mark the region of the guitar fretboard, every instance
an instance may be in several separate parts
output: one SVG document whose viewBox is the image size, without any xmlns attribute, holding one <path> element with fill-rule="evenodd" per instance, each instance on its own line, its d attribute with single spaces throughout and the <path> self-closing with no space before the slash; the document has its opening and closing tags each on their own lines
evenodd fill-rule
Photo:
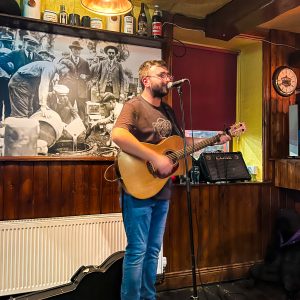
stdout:
<svg viewBox="0 0 300 300">
<path fill-rule="evenodd" d="M 210 146 L 220 141 L 220 138 L 221 134 L 219 134 L 210 138 L 205 139 L 193 145 L 191 145 L 187 146 L 186 150 L 187 154 L 191 154 L 208 146 Z M 167 155 L 171 160 L 179 160 L 183 158 L 185 154 L 185 153 L 184 149 L 180 149 L 182 150 L 179 150 Z"/>
</svg>

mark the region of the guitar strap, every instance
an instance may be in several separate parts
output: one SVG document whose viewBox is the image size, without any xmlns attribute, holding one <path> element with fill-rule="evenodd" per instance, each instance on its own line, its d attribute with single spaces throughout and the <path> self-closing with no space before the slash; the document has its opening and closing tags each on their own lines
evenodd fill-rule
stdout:
<svg viewBox="0 0 300 300">
<path fill-rule="evenodd" d="M 181 128 L 178 124 L 174 114 L 172 110 L 170 109 L 169 105 L 163 102 L 162 103 L 162 107 L 165 113 L 165 114 L 169 120 L 172 124 L 177 135 L 183 138 L 184 136 L 184 134 Z"/>
</svg>

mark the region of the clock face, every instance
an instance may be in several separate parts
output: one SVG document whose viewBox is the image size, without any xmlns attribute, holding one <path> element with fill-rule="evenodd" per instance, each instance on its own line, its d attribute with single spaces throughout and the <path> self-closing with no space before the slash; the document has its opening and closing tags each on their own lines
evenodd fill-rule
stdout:
<svg viewBox="0 0 300 300">
<path fill-rule="evenodd" d="M 283 67 L 276 69 L 273 75 L 273 85 L 276 91 L 282 96 L 289 96 L 295 92 L 297 85 L 297 77 L 293 70 L 288 67 Z"/>
</svg>

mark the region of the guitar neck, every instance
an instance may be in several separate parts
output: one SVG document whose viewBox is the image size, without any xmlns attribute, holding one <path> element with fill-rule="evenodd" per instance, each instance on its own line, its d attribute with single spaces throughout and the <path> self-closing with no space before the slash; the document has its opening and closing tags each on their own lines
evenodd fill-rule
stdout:
<svg viewBox="0 0 300 300">
<path fill-rule="evenodd" d="M 210 138 L 205 139 L 193 145 L 190 145 L 186 147 L 186 152 L 188 155 L 193 153 L 206 147 L 215 144 L 215 143 L 220 141 L 220 134 L 217 135 Z M 171 154 L 169 154 L 170 158 L 178 160 L 184 158 L 185 153 L 184 149 L 182 149 L 177 151 L 176 151 Z"/>
</svg>

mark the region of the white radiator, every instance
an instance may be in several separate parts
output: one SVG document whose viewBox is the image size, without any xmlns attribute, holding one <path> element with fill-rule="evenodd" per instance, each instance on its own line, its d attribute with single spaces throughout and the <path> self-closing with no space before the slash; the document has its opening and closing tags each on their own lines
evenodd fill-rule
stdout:
<svg viewBox="0 0 300 300">
<path fill-rule="evenodd" d="M 14 221 L 0 221 L 0 296 L 15 294 L 44 289 L 70 282 L 70 278 L 81 265 L 99 265 L 109 256 L 117 251 L 124 250 L 126 245 L 126 239 L 121 214 L 105 214 L 103 215 L 94 215 L 75 217 L 51 218 Z"/>
</svg>

